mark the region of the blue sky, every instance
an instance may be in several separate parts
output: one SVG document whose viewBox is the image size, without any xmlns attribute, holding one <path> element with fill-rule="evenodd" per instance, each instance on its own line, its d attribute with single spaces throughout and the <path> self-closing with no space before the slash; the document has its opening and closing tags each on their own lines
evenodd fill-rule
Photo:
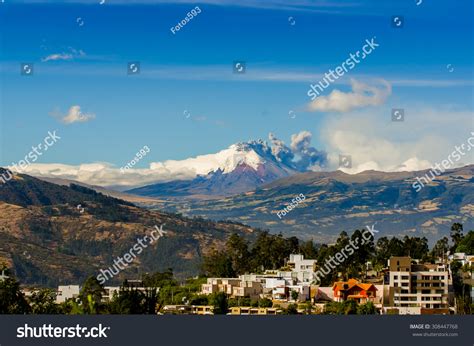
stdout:
<svg viewBox="0 0 474 346">
<path fill-rule="evenodd" d="M 375 0 L 325 1 L 244 1 L 235 7 L 230 1 L 218 0 L 200 2 L 184 1 L 107 1 L 101 6 L 98 1 L 6 1 L 0 4 L 1 56 L 1 91 L 0 166 L 18 161 L 51 130 L 57 130 L 62 140 L 37 162 L 76 165 L 83 163 L 107 162 L 120 167 L 127 163 L 140 148 L 147 144 L 153 152 L 136 166 L 145 167 L 154 162 L 216 152 L 236 142 L 267 137 L 270 131 L 289 143 L 291 134 L 306 130 L 313 134 L 313 144 L 316 148 L 335 152 L 337 146 L 327 133 L 336 120 L 373 115 L 390 122 L 390 108 L 405 108 L 408 114 L 428 112 L 432 109 L 459 116 L 460 122 L 445 137 L 452 144 L 460 130 L 472 128 L 473 88 L 473 3 L 469 0 L 452 2 L 425 0 L 417 7 L 416 0 L 384 1 Z M 360 50 L 365 40 L 375 36 L 380 47 L 325 92 L 326 96 L 336 89 L 349 93 L 351 78 L 371 85 L 382 79 L 391 84 L 392 92 L 381 104 L 342 113 L 307 111 L 309 84 L 318 82 L 318 76 L 339 65 L 353 52 Z M 94 119 L 65 125 L 57 119 L 77 104 L 84 114 L 94 114 Z M 203 11 L 174 35 L 170 30 L 196 5 Z M 406 122 L 406 129 L 393 135 L 393 143 L 406 141 L 421 132 Z M 248 67 L 245 75 L 232 74 L 232 63 L 237 60 L 245 61 Z M 21 62 L 34 62 L 34 76 L 24 76 L 19 74 Z M 127 75 L 126 68 L 129 61 L 140 61 L 140 75 Z M 391 19 L 395 14 L 404 16 L 404 28 L 392 28 Z M 43 60 L 54 53 L 69 57 L 65 60 Z M 419 150 L 418 159 L 435 160 Z M 444 136 L 441 123 L 436 121 L 440 136 Z M 289 117 L 289 111 L 295 111 L 296 118 Z"/>
</svg>

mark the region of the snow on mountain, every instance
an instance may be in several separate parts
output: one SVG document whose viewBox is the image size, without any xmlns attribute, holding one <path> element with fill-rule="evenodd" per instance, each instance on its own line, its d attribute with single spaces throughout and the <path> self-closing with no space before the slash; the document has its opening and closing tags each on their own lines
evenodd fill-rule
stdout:
<svg viewBox="0 0 474 346">
<path fill-rule="evenodd" d="M 158 197 L 203 196 L 230 195 L 249 191 L 263 184 L 268 183 L 276 179 L 289 176 L 297 172 L 294 168 L 279 161 L 272 152 L 272 148 L 268 146 L 266 142 L 260 140 L 234 144 L 229 147 L 215 154 L 203 155 L 180 161 L 168 161 L 151 168 L 156 169 L 164 167 L 176 171 L 185 169 L 194 170 L 198 174 L 194 179 L 184 180 L 177 180 L 149 185 L 127 191 L 138 195 Z"/>
<path fill-rule="evenodd" d="M 290 167 L 285 165 L 277 161 L 266 142 L 261 140 L 257 141 L 251 141 L 234 144 L 229 147 L 214 154 L 200 155 L 196 157 L 183 160 L 168 160 L 164 162 L 152 163 L 150 169 L 158 169 L 165 168 L 171 171 L 193 170 L 198 175 L 206 175 L 210 173 L 220 171 L 224 174 L 232 173 L 239 166 L 244 165 L 256 171 L 261 165 L 272 164 L 278 167 L 288 173 L 295 171 Z"/>
<path fill-rule="evenodd" d="M 143 168 L 138 165 L 128 169 L 124 169 L 115 164 L 104 162 L 85 163 L 77 165 L 69 165 L 57 163 L 33 163 L 29 165 L 21 172 L 42 178 L 67 179 L 120 191 L 147 185 L 198 180 L 201 188 L 216 191 L 221 187 L 224 191 L 247 191 L 251 188 L 282 177 L 324 166 L 327 160 L 327 154 L 310 146 L 311 134 L 307 130 L 292 136 L 291 146 L 286 146 L 284 142 L 269 133 L 270 144 L 262 140 L 245 142 L 234 144 L 225 149 L 213 154 L 202 155 L 182 160 L 170 160 L 150 163 L 149 167 Z M 141 161 L 136 156 L 132 161 Z M 124 161 L 119 165 L 125 165 L 128 161 Z M 211 182 L 215 182 L 216 186 L 210 186 Z M 154 155 L 153 149 L 150 155 Z"/>
</svg>

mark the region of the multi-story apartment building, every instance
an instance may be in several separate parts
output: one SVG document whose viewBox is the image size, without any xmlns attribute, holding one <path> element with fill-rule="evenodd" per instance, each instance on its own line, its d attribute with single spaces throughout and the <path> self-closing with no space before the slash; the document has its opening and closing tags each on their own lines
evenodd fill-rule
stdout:
<svg viewBox="0 0 474 346">
<path fill-rule="evenodd" d="M 240 278 L 208 278 L 207 283 L 202 285 L 201 292 L 203 294 L 210 294 L 214 293 L 223 292 L 228 295 L 232 297 L 245 297 L 258 298 L 263 291 L 263 287 L 261 283 L 256 281 L 248 280 L 243 276 Z"/>
<path fill-rule="evenodd" d="M 287 261 L 287 266 L 292 269 L 292 276 L 301 283 L 309 283 L 315 280 L 315 273 L 316 265 L 317 261 L 312 259 L 304 259 L 304 256 L 300 254 L 291 254 L 288 263 Z"/>
<path fill-rule="evenodd" d="M 208 278 L 206 284 L 202 284 L 201 293 L 204 294 L 210 294 L 214 293 L 223 292 L 229 295 L 233 295 L 233 288 L 239 286 L 241 280 L 238 278 Z"/>
<path fill-rule="evenodd" d="M 398 313 L 403 314 L 438 313 L 449 313 L 448 296 L 448 286 L 449 274 L 448 270 L 444 264 L 411 264 L 411 257 L 391 257 L 388 262 L 389 268 L 389 304 L 390 308 L 398 310 Z"/>
<path fill-rule="evenodd" d="M 261 283 L 255 281 L 245 280 L 241 280 L 239 286 L 233 288 L 232 296 L 235 297 L 249 297 L 253 299 L 255 299 L 259 298 L 263 291 L 263 287 Z"/>
</svg>

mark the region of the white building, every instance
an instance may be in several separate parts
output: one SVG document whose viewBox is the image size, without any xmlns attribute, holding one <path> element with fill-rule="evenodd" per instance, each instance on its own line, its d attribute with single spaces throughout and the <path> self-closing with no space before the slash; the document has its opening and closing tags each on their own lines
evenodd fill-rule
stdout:
<svg viewBox="0 0 474 346">
<path fill-rule="evenodd" d="M 111 301 L 115 293 L 117 293 L 118 294 L 120 290 L 120 287 L 112 286 L 105 286 L 104 289 L 105 293 L 102 298 L 103 301 Z"/>
<path fill-rule="evenodd" d="M 288 263 L 287 261 L 287 266 L 292 269 L 293 277 L 297 279 L 299 283 L 300 282 L 305 282 L 310 283 L 316 279 L 315 274 L 316 265 L 317 261 L 312 259 L 304 259 L 304 256 L 300 254 L 291 254 Z"/>
<path fill-rule="evenodd" d="M 290 299 L 292 299 L 292 292 L 294 291 L 298 293 L 298 297 L 297 300 L 301 302 L 302 302 L 306 301 L 310 299 L 310 285 L 306 283 L 302 284 L 296 285 L 292 285 L 288 286 L 289 291 Z"/>
<path fill-rule="evenodd" d="M 78 285 L 69 285 L 67 286 L 58 286 L 58 289 L 56 299 L 56 303 L 62 303 L 66 301 L 67 299 L 76 298 L 79 296 L 80 290 L 80 286 Z"/>
<path fill-rule="evenodd" d="M 448 260 L 451 261 L 456 261 L 460 262 L 463 266 L 473 261 L 474 257 L 474 256 L 467 255 L 464 253 L 455 253 L 452 255 L 448 256 Z"/>
</svg>

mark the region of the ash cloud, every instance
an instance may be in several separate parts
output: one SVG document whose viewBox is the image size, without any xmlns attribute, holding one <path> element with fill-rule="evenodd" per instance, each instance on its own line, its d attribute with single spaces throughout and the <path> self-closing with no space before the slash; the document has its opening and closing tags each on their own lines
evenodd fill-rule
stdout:
<svg viewBox="0 0 474 346">
<path fill-rule="evenodd" d="M 325 167 L 328 160 L 326 151 L 320 151 L 311 146 L 312 134 L 308 131 L 302 131 L 291 136 L 291 143 L 289 147 L 281 140 L 276 137 L 273 133 L 269 133 L 269 139 L 272 144 L 272 153 L 276 158 L 279 161 L 300 171 L 306 171 L 310 170 L 314 171 L 318 171 Z"/>
<path fill-rule="evenodd" d="M 287 165 L 292 166 L 293 166 L 293 163 L 294 155 L 291 149 L 285 145 L 285 143 L 281 140 L 276 137 L 273 133 L 269 133 L 269 139 L 272 144 L 272 153 L 275 158 L 279 161 Z"/>
</svg>

